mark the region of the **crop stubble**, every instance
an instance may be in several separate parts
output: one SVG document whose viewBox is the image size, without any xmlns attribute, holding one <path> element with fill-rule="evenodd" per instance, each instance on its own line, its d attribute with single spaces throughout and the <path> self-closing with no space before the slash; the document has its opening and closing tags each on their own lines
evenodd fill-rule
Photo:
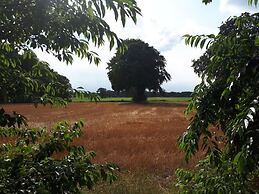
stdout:
<svg viewBox="0 0 259 194">
<path fill-rule="evenodd" d="M 93 150 L 97 152 L 96 162 L 113 162 L 118 164 L 122 170 L 127 170 L 136 171 L 143 170 L 151 172 L 161 173 L 165 176 L 170 176 L 176 168 L 183 167 L 192 167 L 198 160 L 202 156 L 198 155 L 188 164 L 184 163 L 183 155 L 176 146 L 177 139 L 184 131 L 189 123 L 188 118 L 185 117 L 183 112 L 186 107 L 186 103 L 164 104 L 142 104 L 120 103 L 70 103 L 66 108 L 61 108 L 46 106 L 47 107 L 40 106 L 36 108 L 31 104 L 6 105 L 2 106 L 8 111 L 14 110 L 24 115 L 28 118 L 30 127 L 50 127 L 59 121 L 64 120 L 73 122 L 81 119 L 86 121 L 83 136 L 75 142 L 85 146 L 87 150 Z"/>
</svg>

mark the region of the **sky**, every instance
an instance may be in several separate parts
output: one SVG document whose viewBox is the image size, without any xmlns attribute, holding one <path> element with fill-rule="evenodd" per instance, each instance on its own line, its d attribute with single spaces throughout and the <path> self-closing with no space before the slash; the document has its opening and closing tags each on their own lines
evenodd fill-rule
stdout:
<svg viewBox="0 0 259 194">
<path fill-rule="evenodd" d="M 183 35 L 188 34 L 194 35 L 201 34 L 214 34 L 218 33 L 218 27 L 227 19 L 231 16 L 238 15 L 243 12 L 248 11 L 254 11 L 255 8 L 247 7 L 247 0 L 214 0 L 212 4 L 207 5 L 201 4 L 202 0 L 152 0 L 137 0 L 138 5 L 142 11 L 142 16 L 138 17 L 138 21 L 136 25 L 128 19 L 124 29 L 120 22 L 115 22 L 112 13 L 105 18 L 110 25 L 111 29 L 121 38 L 125 39 L 129 38 L 140 39 L 157 49 L 167 60 L 166 70 L 171 74 L 172 80 L 161 86 L 167 91 L 173 91 L 177 92 L 186 91 L 193 91 L 194 87 L 198 84 L 200 80 L 191 67 L 193 59 L 198 59 L 205 51 L 198 48 L 193 48 L 186 46 L 182 37 Z M 111 85 L 107 75 L 107 63 L 114 55 L 115 49 L 110 51 L 108 45 L 94 49 L 99 55 L 102 61 L 100 65 L 91 64 L 85 59 L 80 59 L 75 57 L 72 66 L 60 61 L 51 55 L 37 50 L 35 51 L 40 59 L 49 63 L 51 68 L 68 78 L 73 88 L 84 87 L 86 90 L 94 92 L 99 88 L 111 89 Z"/>
</svg>

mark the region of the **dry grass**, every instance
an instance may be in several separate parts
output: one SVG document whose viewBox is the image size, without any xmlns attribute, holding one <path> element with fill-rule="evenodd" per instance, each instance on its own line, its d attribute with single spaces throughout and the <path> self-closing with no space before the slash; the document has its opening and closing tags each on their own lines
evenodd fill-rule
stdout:
<svg viewBox="0 0 259 194">
<path fill-rule="evenodd" d="M 93 150 L 97 152 L 96 162 L 113 162 L 118 164 L 121 168 L 122 172 L 145 172 L 157 176 L 157 183 L 161 180 L 171 179 L 174 174 L 175 169 L 180 167 L 189 168 L 193 167 L 201 156 L 197 156 L 187 165 L 183 159 L 183 153 L 180 152 L 176 144 L 178 137 L 183 133 L 187 126 L 189 121 L 184 115 L 183 112 L 186 107 L 186 103 L 163 104 L 147 104 L 145 105 L 125 103 L 73 103 L 64 108 L 39 107 L 37 108 L 30 104 L 12 105 L 6 105 L 2 106 L 8 111 L 15 110 L 20 113 L 25 115 L 29 120 L 29 125 L 36 127 L 49 127 L 61 120 L 68 120 L 73 122 L 82 119 L 86 122 L 83 136 L 77 140 L 77 143 L 85 146 L 89 150 Z"/>
<path fill-rule="evenodd" d="M 135 173 L 129 172 L 120 174 L 120 176 L 119 180 L 118 180 L 112 184 L 106 183 L 102 183 L 95 187 L 91 191 L 87 190 L 86 190 L 82 193 L 89 194 L 159 194 L 157 193 L 163 194 L 176 193 L 176 188 L 172 185 L 169 184 L 165 186 L 166 185 L 162 184 L 158 181 L 156 176 L 148 174 L 145 172 L 141 171 L 139 172 L 133 172 Z M 167 179 L 167 182 L 172 181 L 171 179 Z"/>
</svg>

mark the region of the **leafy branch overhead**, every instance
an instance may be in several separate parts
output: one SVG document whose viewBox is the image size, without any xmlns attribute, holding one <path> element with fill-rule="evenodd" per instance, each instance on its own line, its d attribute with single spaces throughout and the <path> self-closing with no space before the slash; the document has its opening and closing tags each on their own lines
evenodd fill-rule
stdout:
<svg viewBox="0 0 259 194">
<path fill-rule="evenodd" d="M 185 151 L 187 161 L 200 149 L 206 150 L 206 158 L 200 164 L 197 173 L 192 174 L 182 171 L 178 171 L 179 180 L 186 190 L 190 193 L 198 193 L 202 191 L 206 193 L 254 193 L 251 183 L 258 176 L 259 168 L 259 130 L 259 58 L 258 33 L 259 13 L 252 14 L 244 13 L 240 16 L 230 18 L 220 26 L 220 31 L 218 35 L 207 35 L 195 36 L 185 35 L 186 44 L 196 47 L 206 48 L 205 53 L 197 60 L 192 61 L 194 70 L 201 78 L 201 83 L 194 89 L 192 101 L 186 112 L 196 111 L 187 130 L 181 137 L 178 142 L 180 148 Z M 235 177 L 231 178 L 234 173 Z"/>
<path fill-rule="evenodd" d="M 40 97 L 37 102 L 53 104 L 57 102 L 61 104 L 67 103 L 62 96 L 54 97 L 59 92 L 63 95 L 71 92 L 71 87 L 68 80 L 52 71 L 46 62 L 40 62 L 31 50 L 38 49 L 52 54 L 61 61 L 72 63 L 74 55 L 85 58 L 97 65 L 100 61 L 98 54 L 90 50 L 90 45 L 101 46 L 108 40 L 110 47 L 121 46 L 121 40 L 111 29 L 109 25 L 105 20 L 106 12 L 112 12 L 116 21 L 120 19 L 124 27 L 127 18 L 136 22 L 140 10 L 134 0 L 14 0 L 1 0 L 0 5 L 0 79 L 0 96 L 4 97 L 3 101 L 7 102 L 19 96 L 24 100 L 30 95 L 37 92 L 41 93 Z M 0 144 L 0 193 L 79 193 L 81 188 L 85 186 L 90 189 L 95 185 L 98 180 L 104 180 L 110 183 L 116 179 L 115 172 L 119 168 L 113 164 L 96 164 L 91 162 L 95 152 L 86 152 L 84 147 L 73 145 L 74 139 L 80 137 L 83 122 L 76 122 L 73 126 L 65 122 L 58 123 L 52 130 L 23 128 L 27 121 L 25 117 L 15 112 L 11 115 L 0 109 L 0 139 L 8 139 L 9 144 Z M 75 94 L 82 96 L 87 96 L 93 100 L 98 100 L 100 96 L 76 89 Z"/>
<path fill-rule="evenodd" d="M 190 45 L 192 47 L 198 47 L 198 46 L 202 49 L 203 49 L 205 45 L 207 50 L 208 48 L 211 44 L 212 44 L 214 39 L 215 39 L 215 35 L 214 34 L 206 35 L 189 35 L 187 34 L 182 37 L 185 39 L 185 43 L 186 45 Z"/>
<path fill-rule="evenodd" d="M 39 60 L 34 52 L 30 51 L 26 51 L 16 59 L 16 64 L 13 68 L 13 66 L 0 65 L 0 103 L 11 103 L 38 102 L 47 97 L 48 95 L 48 98 L 53 97 L 59 98 L 59 101 L 72 100 L 73 90 L 71 85 L 66 77 L 59 74 L 50 68 L 48 63 L 43 61 Z"/>
<path fill-rule="evenodd" d="M 0 48 L 6 52 L 1 52 L 0 61 L 4 64 L 10 64 L 12 59 L 8 55 L 17 53 L 22 50 L 30 48 L 38 48 L 49 53 L 51 53 L 59 59 L 68 63 L 72 63 L 74 54 L 82 58 L 86 58 L 91 62 L 98 64 L 100 60 L 97 53 L 90 51 L 89 47 L 92 42 L 96 46 L 102 46 L 107 38 L 111 48 L 116 44 L 120 47 L 121 41 L 111 29 L 109 25 L 105 20 L 106 12 L 110 10 L 114 15 L 116 21 L 120 18 L 123 26 L 125 26 L 126 18 L 131 18 L 135 23 L 141 10 L 137 7 L 135 0 L 74 0 L 70 1 L 66 0 L 29 0 L 25 1 L 7 0 L 2 0 L 0 8 L 0 29 L 1 27 L 0 38 L 1 41 Z"/>
</svg>

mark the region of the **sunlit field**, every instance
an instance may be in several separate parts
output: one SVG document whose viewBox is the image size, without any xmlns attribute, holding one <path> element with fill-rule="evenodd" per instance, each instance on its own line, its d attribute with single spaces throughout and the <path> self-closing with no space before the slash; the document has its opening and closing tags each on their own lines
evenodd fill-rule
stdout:
<svg viewBox="0 0 259 194">
<path fill-rule="evenodd" d="M 111 193 L 139 193 L 144 193 L 142 189 L 149 191 L 148 193 L 157 193 L 157 191 L 166 192 L 171 189 L 175 169 L 183 167 L 192 168 L 200 157 L 198 154 L 188 165 L 184 160 L 183 153 L 180 152 L 176 145 L 178 137 L 184 132 L 189 122 L 189 118 L 184 115 L 184 111 L 188 103 L 185 101 L 181 103 L 181 98 L 167 99 L 167 103 L 163 103 L 155 102 L 161 98 L 152 98 L 153 103 L 141 104 L 136 104 L 125 102 L 72 103 L 65 107 L 60 107 L 40 106 L 36 108 L 31 104 L 3 105 L 7 111 L 15 110 L 19 113 L 26 115 L 29 121 L 30 127 L 51 127 L 57 122 L 63 120 L 74 122 L 80 119 L 85 121 L 84 135 L 81 138 L 76 140 L 75 144 L 80 144 L 85 146 L 87 150 L 95 150 L 97 155 L 94 161 L 102 163 L 111 162 L 118 164 L 121 169 L 119 176 L 119 180 L 111 186 L 101 185 L 97 186 L 94 191 L 97 193 L 108 193 L 107 189 L 111 190 Z M 146 188 L 140 185 L 146 185 Z"/>
</svg>

